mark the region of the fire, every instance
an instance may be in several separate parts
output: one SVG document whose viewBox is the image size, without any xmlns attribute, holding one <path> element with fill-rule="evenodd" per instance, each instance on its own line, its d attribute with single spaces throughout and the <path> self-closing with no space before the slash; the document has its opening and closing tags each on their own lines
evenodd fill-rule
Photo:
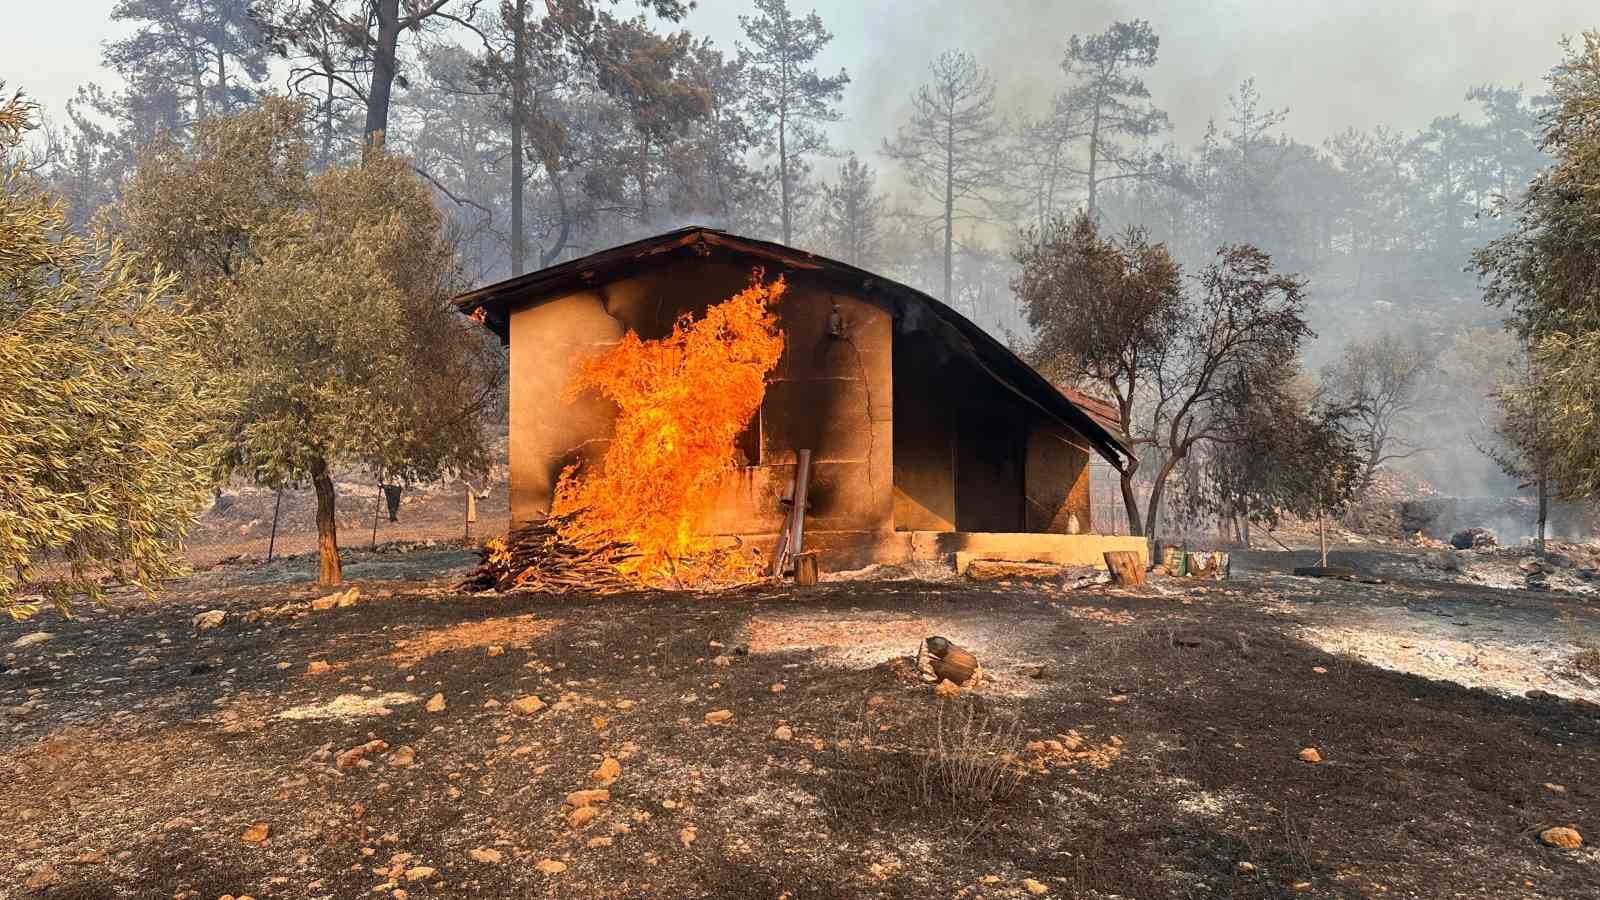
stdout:
<svg viewBox="0 0 1600 900">
<path fill-rule="evenodd" d="M 783 278 L 767 283 L 758 268 L 747 289 L 707 309 L 703 318 L 683 315 L 666 338 L 646 341 L 629 331 L 617 346 L 582 362 L 568 390 L 569 400 L 585 390 L 595 390 L 618 406 L 614 434 L 600 466 L 590 473 L 568 467 L 556 487 L 552 514 L 570 517 L 560 536 L 582 547 L 622 542 L 638 551 L 624 564 L 627 572 L 645 583 L 684 583 L 732 580 L 754 574 L 755 560 L 728 552 L 696 529 L 715 501 L 723 478 L 736 464 L 736 439 L 761 406 L 767 378 L 785 346 L 772 309 L 787 288 Z"/>
</svg>

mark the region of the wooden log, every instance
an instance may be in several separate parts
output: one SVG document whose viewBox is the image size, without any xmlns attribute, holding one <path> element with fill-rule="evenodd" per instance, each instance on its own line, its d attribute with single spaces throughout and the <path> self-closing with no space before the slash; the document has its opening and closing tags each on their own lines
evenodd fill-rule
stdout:
<svg viewBox="0 0 1600 900">
<path fill-rule="evenodd" d="M 813 586 L 817 584 L 819 579 L 819 564 L 818 555 L 815 551 L 801 552 L 794 557 L 795 563 L 795 583 L 800 586 Z"/>
<path fill-rule="evenodd" d="M 1107 568 L 1112 573 L 1115 583 L 1119 586 L 1135 586 L 1144 584 L 1146 580 L 1140 554 L 1133 551 L 1105 551 L 1104 558 Z"/>
</svg>

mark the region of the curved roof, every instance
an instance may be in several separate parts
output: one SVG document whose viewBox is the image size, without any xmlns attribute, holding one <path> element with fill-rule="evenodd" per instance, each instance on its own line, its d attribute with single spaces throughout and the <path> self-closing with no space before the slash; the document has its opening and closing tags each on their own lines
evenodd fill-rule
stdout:
<svg viewBox="0 0 1600 900">
<path fill-rule="evenodd" d="M 460 295 L 452 302 L 463 313 L 483 312 L 484 323 L 504 340 L 508 340 L 509 313 L 515 309 L 633 274 L 652 261 L 668 261 L 683 253 L 706 255 L 718 250 L 759 258 L 841 283 L 844 287 L 857 292 L 891 297 L 897 301 L 922 305 L 959 334 L 965 348 L 989 375 L 1037 408 L 1073 428 L 1119 469 L 1133 454 L 1129 444 L 1092 398 L 1079 394 L 1076 402 L 978 325 L 945 304 L 916 289 L 855 266 L 773 242 L 744 237 L 703 226 L 688 226 L 494 283 Z"/>
</svg>

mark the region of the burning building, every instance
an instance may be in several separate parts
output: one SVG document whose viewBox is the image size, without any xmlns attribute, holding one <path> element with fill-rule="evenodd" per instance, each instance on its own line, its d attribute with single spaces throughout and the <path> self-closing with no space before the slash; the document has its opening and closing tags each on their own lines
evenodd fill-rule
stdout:
<svg viewBox="0 0 1600 900">
<path fill-rule="evenodd" d="M 820 553 L 824 569 L 853 568 L 867 563 L 944 558 L 963 551 L 975 557 L 1098 564 L 1105 550 L 1145 551 L 1143 538 L 1090 534 L 1089 460 L 1097 453 L 1119 469 L 1131 453 L 1106 406 L 1063 393 L 974 323 L 926 294 L 867 271 L 793 248 L 701 227 L 689 227 L 603 251 L 471 291 L 455 301 L 510 345 L 509 459 L 512 524 L 531 521 L 549 509 L 561 474 L 569 465 L 598 463 L 617 411 L 598 395 L 566 396 L 579 361 L 615 344 L 629 331 L 646 340 L 666 336 L 683 313 L 698 315 L 746 287 L 757 268 L 788 285 L 775 311 L 785 344 L 758 411 L 739 439 L 739 465 L 724 481 L 700 532 L 740 537 L 768 551 L 780 536 L 801 450 L 811 451 L 804 544 Z"/>
</svg>

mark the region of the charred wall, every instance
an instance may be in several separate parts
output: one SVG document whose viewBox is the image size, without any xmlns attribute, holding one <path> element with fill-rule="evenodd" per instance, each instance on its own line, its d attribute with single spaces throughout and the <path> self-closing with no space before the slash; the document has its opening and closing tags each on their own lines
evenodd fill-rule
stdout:
<svg viewBox="0 0 1600 900">
<path fill-rule="evenodd" d="M 962 339 L 936 318 L 912 304 L 901 310 L 894 345 L 895 424 L 894 471 L 894 523 L 899 531 L 1023 532 L 1067 532 L 1074 516 L 1081 531 L 1089 531 L 1088 444 L 1080 435 L 1020 397 L 977 363 L 970 353 L 962 352 Z"/>
<path fill-rule="evenodd" d="M 791 481 L 799 448 L 814 451 L 809 529 L 872 532 L 891 527 L 893 393 L 889 313 L 874 303 L 835 289 L 803 269 L 783 272 L 790 287 L 776 310 L 786 343 L 746 445 L 758 456 L 729 480 L 705 530 L 725 534 L 775 533 L 784 515 L 780 500 Z M 689 256 L 601 286 L 518 309 L 510 316 L 512 518 L 520 523 L 547 509 L 561 468 L 580 459 L 596 459 L 606 445 L 615 411 L 602 400 L 588 395 L 570 403 L 563 395 L 577 359 L 613 344 L 630 328 L 646 339 L 664 336 L 681 313 L 698 312 L 744 288 L 750 276 L 750 262 L 713 255 Z M 840 337 L 829 333 L 835 305 L 843 327 Z"/>
</svg>

